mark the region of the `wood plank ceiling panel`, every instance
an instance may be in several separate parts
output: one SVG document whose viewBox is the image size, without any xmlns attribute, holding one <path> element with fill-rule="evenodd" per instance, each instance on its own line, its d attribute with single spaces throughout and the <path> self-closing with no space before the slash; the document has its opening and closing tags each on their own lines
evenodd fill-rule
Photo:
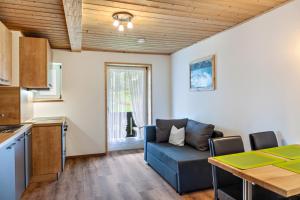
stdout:
<svg viewBox="0 0 300 200">
<path fill-rule="evenodd" d="M 9 29 L 21 31 L 25 36 L 42 37 L 48 38 L 52 48 L 56 48 L 69 49 L 70 45 L 68 35 L 62 1 L 60 0 L 0 0 L 0 19 Z"/>
<path fill-rule="evenodd" d="M 169 54 L 213 35 L 265 12 L 288 1 L 286 0 L 83 0 L 83 49 L 113 51 Z M 119 11 L 128 11 L 134 15 L 133 23 L 135 27 L 131 30 L 126 30 L 122 33 L 118 32 L 112 25 L 112 14 Z M 147 41 L 143 44 L 136 43 L 138 38 L 143 38 Z"/>
<path fill-rule="evenodd" d="M 82 50 L 89 50 L 127 52 L 169 54 L 213 35 L 227 29 L 281 5 L 290 0 L 83 0 L 82 11 Z M 62 0 L 0 0 L 0 20 L 11 29 L 20 30 L 27 36 L 31 36 L 48 37 L 52 48 L 71 48 L 69 40 Z M 116 30 L 112 25 L 112 14 L 119 11 L 127 11 L 134 15 L 134 28 L 121 33 Z M 147 41 L 142 45 L 136 41 L 140 38 L 144 38 Z"/>
<path fill-rule="evenodd" d="M 76 51 L 80 52 L 82 47 L 82 0 L 62 0 L 63 2 L 64 9 L 65 15 L 68 31 L 69 39 L 72 51 Z"/>
</svg>

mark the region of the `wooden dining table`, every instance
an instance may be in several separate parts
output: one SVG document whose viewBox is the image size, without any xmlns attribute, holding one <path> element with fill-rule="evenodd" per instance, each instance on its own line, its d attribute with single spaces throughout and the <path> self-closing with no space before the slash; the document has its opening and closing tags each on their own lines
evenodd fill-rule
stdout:
<svg viewBox="0 0 300 200">
<path fill-rule="evenodd" d="M 284 197 L 289 197 L 294 196 L 300 194 L 300 174 L 284 169 L 271 165 L 243 170 L 233 167 L 218 160 L 213 157 L 208 158 L 208 162 L 217 167 L 229 172 L 243 180 L 243 200 L 252 200 L 252 185 L 255 184 L 280 195 Z M 265 153 L 271 156 L 275 156 L 267 153 Z"/>
</svg>

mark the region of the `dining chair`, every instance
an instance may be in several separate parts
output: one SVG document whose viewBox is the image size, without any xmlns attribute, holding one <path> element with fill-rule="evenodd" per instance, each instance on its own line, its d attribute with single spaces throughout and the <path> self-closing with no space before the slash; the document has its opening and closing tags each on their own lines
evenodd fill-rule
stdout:
<svg viewBox="0 0 300 200">
<path fill-rule="evenodd" d="M 276 147 L 278 147 L 278 144 L 276 134 L 272 131 L 268 131 L 266 132 L 260 132 L 249 134 L 250 143 L 252 151 L 253 150 L 257 150 L 269 148 Z"/>
<path fill-rule="evenodd" d="M 243 184 L 241 179 L 230 173 L 224 170 L 212 165 L 213 184 L 215 197 L 215 200 L 243 200 Z M 209 139 L 210 154 L 212 157 L 230 154 L 244 152 L 244 147 L 242 139 L 240 136 L 229 136 L 231 137 L 213 138 Z M 257 185 L 253 185 L 252 192 L 253 190 L 253 200 L 271 200 L 284 199 L 278 195 L 263 188 Z"/>
<path fill-rule="evenodd" d="M 242 193 L 242 179 L 239 178 L 226 171 L 219 168 L 215 166 L 212 166 L 213 182 L 214 192 L 215 196 L 215 200 L 232 199 L 242 199 L 243 194 Z M 230 137 L 224 137 L 221 139 L 209 139 L 209 144 L 210 154 L 212 157 L 235 153 L 244 152 L 244 146 L 242 140 L 240 136 L 234 136 Z"/>
</svg>

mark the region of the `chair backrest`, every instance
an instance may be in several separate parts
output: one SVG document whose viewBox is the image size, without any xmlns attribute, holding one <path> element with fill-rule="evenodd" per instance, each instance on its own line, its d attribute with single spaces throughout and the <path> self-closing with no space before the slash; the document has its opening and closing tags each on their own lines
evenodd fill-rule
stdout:
<svg viewBox="0 0 300 200">
<path fill-rule="evenodd" d="M 230 137 L 213 138 L 209 140 L 210 150 L 211 157 L 212 156 L 218 156 L 236 153 L 243 152 L 245 151 L 242 139 L 240 136 L 228 136 Z"/>
<path fill-rule="evenodd" d="M 249 136 L 251 148 L 253 150 L 258 150 L 267 148 L 278 147 L 278 143 L 277 140 L 276 135 L 273 131 L 269 131 L 267 132 L 261 132 L 250 134 Z"/>
<path fill-rule="evenodd" d="M 240 136 L 229 136 L 231 137 L 213 138 L 209 139 L 210 155 L 214 157 L 214 156 L 218 156 L 236 153 L 245 152 L 244 147 L 242 139 Z M 239 178 L 226 171 L 212 165 L 213 184 L 214 188 L 215 195 L 215 199 L 218 199 L 218 189 L 222 188 L 223 187 L 232 185 L 237 184 L 242 184 L 242 180 Z"/>
</svg>

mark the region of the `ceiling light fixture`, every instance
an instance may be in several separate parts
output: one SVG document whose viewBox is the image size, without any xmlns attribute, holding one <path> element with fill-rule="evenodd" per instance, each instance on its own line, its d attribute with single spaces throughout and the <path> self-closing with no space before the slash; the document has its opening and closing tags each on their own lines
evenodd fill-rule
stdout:
<svg viewBox="0 0 300 200">
<path fill-rule="evenodd" d="M 118 20 L 114 20 L 113 25 L 113 26 L 118 27 L 120 23 L 119 22 Z"/>
<path fill-rule="evenodd" d="M 127 24 L 127 28 L 130 29 L 134 28 L 133 27 L 133 23 L 132 22 L 128 22 Z"/>
<path fill-rule="evenodd" d="M 117 27 L 118 31 L 123 32 L 125 30 L 124 25 L 126 25 L 127 29 L 132 29 L 133 27 L 133 25 L 132 20 L 134 16 L 131 13 L 127 12 L 117 12 L 112 15 L 112 16 L 114 20 L 113 25 L 113 26 Z"/>
<path fill-rule="evenodd" d="M 124 30 L 124 26 L 121 24 L 120 26 L 119 24 L 118 31 L 123 32 Z"/>
</svg>

